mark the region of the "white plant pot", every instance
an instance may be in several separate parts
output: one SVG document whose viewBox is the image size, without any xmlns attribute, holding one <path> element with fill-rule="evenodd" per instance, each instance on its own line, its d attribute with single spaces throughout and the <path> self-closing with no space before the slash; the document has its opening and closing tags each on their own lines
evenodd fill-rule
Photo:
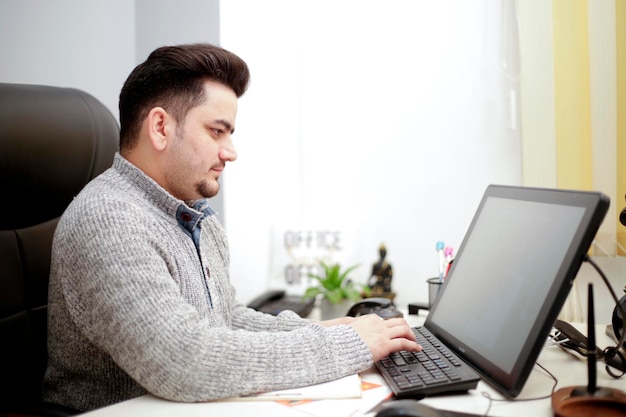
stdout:
<svg viewBox="0 0 626 417">
<path fill-rule="evenodd" d="M 320 314 L 322 320 L 328 320 L 345 316 L 348 311 L 353 304 L 353 302 L 349 300 L 342 300 L 339 304 L 334 304 L 329 301 L 325 298 L 322 298 L 320 305 Z"/>
</svg>

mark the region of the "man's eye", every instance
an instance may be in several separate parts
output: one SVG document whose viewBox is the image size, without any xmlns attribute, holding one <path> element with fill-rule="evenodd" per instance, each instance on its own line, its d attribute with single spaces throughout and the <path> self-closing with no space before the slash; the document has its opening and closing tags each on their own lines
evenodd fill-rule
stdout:
<svg viewBox="0 0 626 417">
<path fill-rule="evenodd" d="M 221 129 L 213 128 L 215 129 L 212 129 L 214 134 L 218 136 L 220 136 L 224 131 Z"/>
</svg>

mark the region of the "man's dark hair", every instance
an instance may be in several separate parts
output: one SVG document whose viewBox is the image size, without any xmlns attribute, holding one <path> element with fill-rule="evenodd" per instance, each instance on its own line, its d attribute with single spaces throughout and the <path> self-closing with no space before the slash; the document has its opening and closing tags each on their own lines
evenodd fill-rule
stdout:
<svg viewBox="0 0 626 417">
<path fill-rule="evenodd" d="M 246 63 L 236 55 L 220 47 L 208 44 L 189 44 L 184 45 L 160 47 L 152 52 L 147 59 L 133 70 L 122 88 L 119 99 L 120 125 L 120 150 L 130 149 L 135 146 L 142 122 L 153 107 L 162 107 L 179 122 L 183 120 L 189 110 L 202 103 L 206 99 L 203 86 L 205 81 L 210 80 L 221 83 L 231 88 L 239 99 L 248 88 L 250 73 Z"/>
</svg>

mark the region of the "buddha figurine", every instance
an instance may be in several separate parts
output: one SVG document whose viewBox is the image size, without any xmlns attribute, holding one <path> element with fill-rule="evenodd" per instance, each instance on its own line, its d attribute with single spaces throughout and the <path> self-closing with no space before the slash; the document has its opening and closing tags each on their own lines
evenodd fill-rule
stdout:
<svg viewBox="0 0 626 417">
<path fill-rule="evenodd" d="M 387 250 L 384 244 L 380 244 L 379 251 L 380 258 L 372 267 L 372 272 L 370 277 L 368 283 L 372 291 L 372 296 L 379 297 L 385 297 L 393 299 L 396 294 L 392 292 L 391 283 L 393 275 L 392 265 L 386 261 Z"/>
</svg>

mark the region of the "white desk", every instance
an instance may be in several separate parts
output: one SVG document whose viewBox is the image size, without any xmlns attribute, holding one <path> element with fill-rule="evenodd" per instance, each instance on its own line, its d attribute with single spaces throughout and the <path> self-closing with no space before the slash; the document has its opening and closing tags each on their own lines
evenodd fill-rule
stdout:
<svg viewBox="0 0 626 417">
<path fill-rule="evenodd" d="M 88 417 L 172 417 L 242 416 L 303 417 L 307 415 L 297 410 L 271 401 L 257 402 L 174 403 L 147 395 L 84 414 Z M 524 401 L 519 400 L 545 396 L 551 393 L 553 381 L 541 368 L 535 366 L 524 388 L 515 401 L 493 401 L 488 415 L 504 417 L 532 416 L 536 417 L 553 416 L 550 398 L 540 400 Z M 587 382 L 587 366 L 585 362 L 555 346 L 545 346 L 537 362 L 549 370 L 559 380 L 556 389 L 568 386 L 585 386 Z M 504 399 L 501 395 L 486 383 L 481 381 L 475 390 L 470 391 L 466 394 L 424 398 L 423 402 L 437 408 L 467 412 L 483 415 L 489 407 L 489 401 L 484 394 L 498 400 Z M 598 362 L 597 385 L 625 390 L 626 386 L 626 378 L 614 379 L 605 372 L 603 362 Z M 598 325 L 596 333 L 597 345 L 602 348 L 613 344 L 605 334 L 605 325 Z M 383 384 L 384 382 L 375 368 L 367 372 L 368 379 L 375 378 Z M 423 321 L 423 317 L 407 316 L 411 325 Z M 372 412 L 366 415 L 372 417 L 376 414 Z"/>
</svg>

